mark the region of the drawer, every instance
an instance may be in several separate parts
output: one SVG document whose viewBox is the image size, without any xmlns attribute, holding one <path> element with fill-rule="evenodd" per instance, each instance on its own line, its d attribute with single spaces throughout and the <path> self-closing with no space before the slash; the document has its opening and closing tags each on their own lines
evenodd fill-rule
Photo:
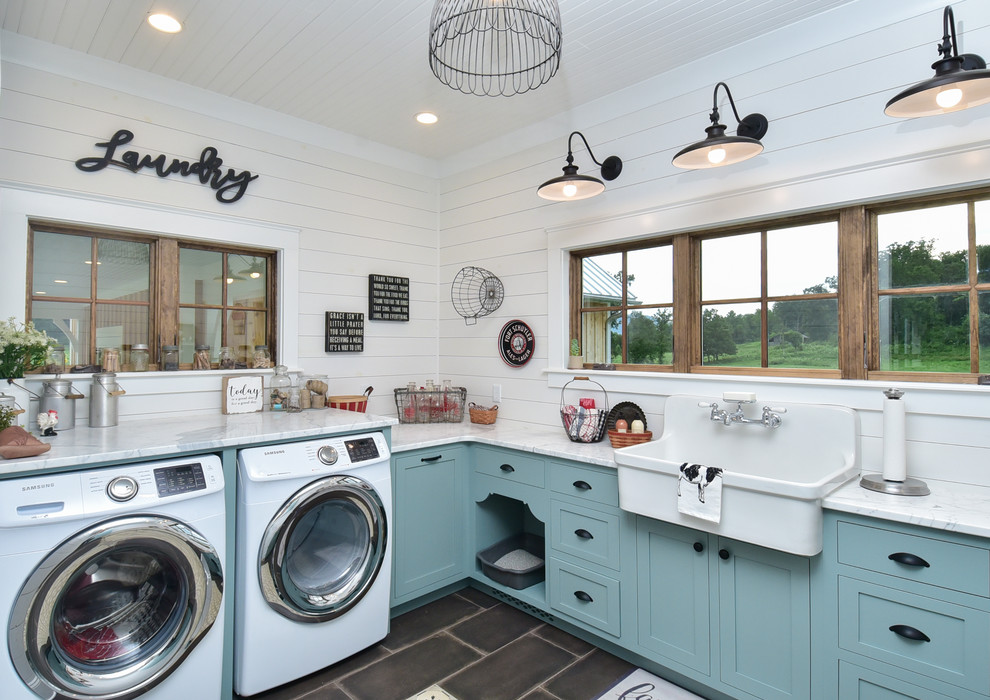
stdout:
<svg viewBox="0 0 990 700">
<path fill-rule="evenodd" d="M 952 700 L 951 697 L 907 682 L 902 678 L 894 678 L 842 661 L 839 666 L 839 697 L 845 700 Z"/>
<path fill-rule="evenodd" d="M 551 546 L 558 551 L 577 557 L 592 563 L 619 570 L 620 528 L 618 515 L 593 511 L 551 500 Z"/>
<path fill-rule="evenodd" d="M 617 637 L 620 635 L 620 626 L 619 581 L 551 558 L 548 563 L 550 606 L 559 612 Z"/>
<path fill-rule="evenodd" d="M 839 520 L 838 525 L 838 559 L 840 563 L 908 580 L 986 597 L 990 597 L 990 553 L 987 549 L 950 542 L 940 539 L 851 523 Z"/>
<path fill-rule="evenodd" d="M 990 666 L 986 663 L 990 653 L 990 613 L 845 577 L 839 577 L 839 647 L 897 668 L 913 672 L 983 694 L 990 692 Z M 902 626 L 923 633 L 928 640 L 907 638 L 893 630 L 893 626 Z"/>
<path fill-rule="evenodd" d="M 475 459 L 475 471 L 479 473 L 502 478 L 510 481 L 540 488 L 545 488 L 545 460 L 513 452 L 476 448 Z"/>
<path fill-rule="evenodd" d="M 557 462 L 550 462 L 550 489 L 554 492 L 592 502 L 614 507 L 619 507 L 617 473 L 613 470 L 609 472 L 603 472 L 574 465 Z"/>
</svg>

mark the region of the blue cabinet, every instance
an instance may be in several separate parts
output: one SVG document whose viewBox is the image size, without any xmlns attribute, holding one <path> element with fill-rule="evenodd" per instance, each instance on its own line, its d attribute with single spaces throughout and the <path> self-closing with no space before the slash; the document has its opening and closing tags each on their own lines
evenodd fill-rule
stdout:
<svg viewBox="0 0 990 700">
<path fill-rule="evenodd" d="M 638 642 L 646 655 L 686 675 L 710 677 L 707 682 L 724 693 L 766 699 L 794 699 L 810 697 L 811 640 L 810 635 L 810 560 L 640 516 L 637 528 L 639 627 Z"/>
<path fill-rule="evenodd" d="M 447 584 L 466 578 L 471 555 L 469 548 L 467 507 L 470 469 L 463 446 L 446 445 L 436 449 L 424 449 L 399 454 L 393 458 L 394 511 L 393 516 L 393 605 L 404 603 Z"/>
<path fill-rule="evenodd" d="M 822 640 L 818 653 L 822 662 L 821 699 L 836 697 L 848 698 L 949 698 L 969 700 L 990 697 L 990 548 L 983 539 L 845 514 L 826 513 L 820 612 L 815 621 Z"/>
</svg>

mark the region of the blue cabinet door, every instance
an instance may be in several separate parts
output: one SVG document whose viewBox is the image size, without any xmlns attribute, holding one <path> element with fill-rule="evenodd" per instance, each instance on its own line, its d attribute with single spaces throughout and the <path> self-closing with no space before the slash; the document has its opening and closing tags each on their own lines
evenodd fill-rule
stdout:
<svg viewBox="0 0 990 700">
<path fill-rule="evenodd" d="M 802 699 L 810 697 L 810 566 L 807 558 L 717 537 L 718 553 L 719 629 L 721 681 L 765 700 Z"/>
<path fill-rule="evenodd" d="M 711 610 L 708 542 L 708 534 L 639 516 L 637 526 L 637 560 L 639 625 L 638 642 L 662 663 L 673 661 L 706 675 L 710 674 L 710 630 Z"/>
<path fill-rule="evenodd" d="M 393 582 L 393 604 L 405 602 L 467 576 L 468 553 L 466 508 L 468 501 L 469 469 L 461 447 L 447 445 L 436 449 L 401 453 L 394 458 L 394 512 L 392 533 L 394 537 Z"/>
</svg>

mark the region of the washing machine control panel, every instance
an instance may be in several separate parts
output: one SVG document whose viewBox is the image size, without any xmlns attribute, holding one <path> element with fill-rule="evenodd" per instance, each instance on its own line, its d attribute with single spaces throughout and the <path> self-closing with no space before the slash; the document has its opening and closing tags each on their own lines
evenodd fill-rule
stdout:
<svg viewBox="0 0 990 700">
<path fill-rule="evenodd" d="M 320 447 L 317 453 L 317 457 L 323 464 L 332 465 L 336 463 L 339 455 L 335 447 L 329 445 L 325 445 Z"/>
<path fill-rule="evenodd" d="M 351 463 L 356 463 L 380 458 L 380 453 L 376 442 L 374 438 L 370 436 L 365 436 L 352 439 L 346 439 L 345 444 Z"/>
<path fill-rule="evenodd" d="M 159 496 L 168 496 L 206 489 L 206 483 L 202 466 L 198 461 L 190 463 L 158 468 L 154 469 L 155 481 Z"/>
</svg>

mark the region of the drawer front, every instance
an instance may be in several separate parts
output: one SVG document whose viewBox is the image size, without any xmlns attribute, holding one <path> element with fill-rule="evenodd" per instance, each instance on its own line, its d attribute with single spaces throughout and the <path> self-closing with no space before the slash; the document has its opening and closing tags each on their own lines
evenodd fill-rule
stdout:
<svg viewBox="0 0 990 700">
<path fill-rule="evenodd" d="M 500 451 L 481 448 L 476 448 L 475 459 L 475 471 L 484 474 L 540 488 L 545 488 L 545 462 L 541 459 L 507 451 Z"/>
<path fill-rule="evenodd" d="M 595 512 L 555 501 L 551 501 L 551 543 L 554 549 L 590 562 L 617 570 L 619 569 L 620 534 L 619 515 Z"/>
<path fill-rule="evenodd" d="M 844 662 L 840 662 L 839 677 L 839 697 L 845 700 L 953 700 L 949 696 L 908 683 L 901 679 L 891 678 L 879 673 Z"/>
<path fill-rule="evenodd" d="M 987 663 L 990 652 L 990 613 L 849 578 L 839 576 L 839 647 L 908 671 L 912 671 L 950 684 L 984 694 L 990 693 L 990 668 Z M 908 638 L 905 634 L 915 634 L 912 630 L 922 633 L 925 638 Z"/>
<path fill-rule="evenodd" d="M 557 462 L 551 462 L 549 466 L 550 470 L 550 488 L 554 492 L 592 502 L 614 507 L 618 507 L 618 488 L 617 473 L 613 470 L 609 472 L 603 472 L 574 465 Z"/>
<path fill-rule="evenodd" d="M 550 604 L 553 609 L 617 637 L 620 635 L 619 581 L 615 580 L 551 558 L 548 563 Z"/>
<path fill-rule="evenodd" d="M 909 580 L 990 598 L 990 550 L 949 542 L 939 539 L 839 521 L 838 526 L 838 559 L 840 563 Z"/>
</svg>

